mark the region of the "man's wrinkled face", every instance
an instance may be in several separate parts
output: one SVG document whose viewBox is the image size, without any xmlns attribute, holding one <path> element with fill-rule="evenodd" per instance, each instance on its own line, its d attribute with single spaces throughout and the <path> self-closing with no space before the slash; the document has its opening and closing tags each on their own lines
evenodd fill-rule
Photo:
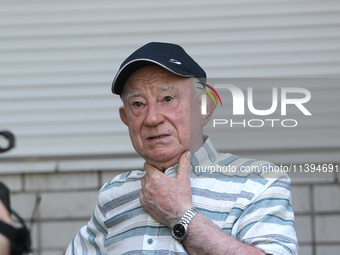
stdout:
<svg viewBox="0 0 340 255">
<path fill-rule="evenodd" d="M 179 156 L 186 151 L 190 149 L 190 97 L 191 83 L 190 78 L 183 78 L 171 73 L 163 68 L 155 65 L 151 65 L 139 69 L 130 76 L 124 86 L 122 97 L 124 106 L 120 108 L 120 115 L 122 120 L 128 127 L 131 140 L 135 149 L 147 162 L 158 166 L 167 162 L 173 164 L 177 163 Z M 197 119 L 199 128 L 201 125 Z M 164 164 L 168 167 L 169 164 Z"/>
</svg>

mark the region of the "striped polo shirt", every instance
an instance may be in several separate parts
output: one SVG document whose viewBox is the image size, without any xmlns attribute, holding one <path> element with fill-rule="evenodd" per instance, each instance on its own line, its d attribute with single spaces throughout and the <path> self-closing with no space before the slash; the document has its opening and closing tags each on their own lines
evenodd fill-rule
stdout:
<svg viewBox="0 0 340 255">
<path fill-rule="evenodd" d="M 230 154 L 217 153 L 208 137 L 203 146 L 192 156 L 190 170 L 193 204 L 199 212 L 207 217 L 227 234 L 243 242 L 254 246 L 264 251 L 268 254 L 282 255 L 289 254 L 298 254 L 298 247 L 294 223 L 294 215 L 291 203 L 290 180 L 286 174 L 274 170 L 275 166 L 268 162 L 243 158 Z M 102 187 L 99 194 L 99 200 L 90 221 L 80 229 L 68 247 L 66 254 L 188 254 L 182 244 L 173 238 L 170 229 L 154 220 L 142 207 L 139 198 L 139 192 L 145 171 L 136 170 L 125 173 L 116 177 Z M 176 177 L 177 165 L 166 170 L 165 174 L 171 177 Z"/>
</svg>

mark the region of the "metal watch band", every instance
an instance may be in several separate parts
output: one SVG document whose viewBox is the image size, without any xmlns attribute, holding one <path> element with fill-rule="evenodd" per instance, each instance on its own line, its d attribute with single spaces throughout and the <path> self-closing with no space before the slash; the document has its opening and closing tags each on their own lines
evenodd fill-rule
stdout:
<svg viewBox="0 0 340 255">
<path fill-rule="evenodd" d="M 194 217 L 196 215 L 199 213 L 197 209 L 193 207 L 186 211 L 186 212 L 178 223 L 174 224 L 172 228 L 172 234 L 174 238 L 180 242 L 184 240 L 188 234 L 188 226 L 191 221 Z M 180 236 L 176 235 L 174 232 L 174 228 L 179 225 L 182 225 L 182 231 L 185 230 L 185 232 Z"/>
<path fill-rule="evenodd" d="M 181 221 L 179 221 L 188 225 L 195 215 L 199 213 L 196 208 L 192 207 L 194 208 L 191 208 L 185 213 L 181 219 Z"/>
</svg>

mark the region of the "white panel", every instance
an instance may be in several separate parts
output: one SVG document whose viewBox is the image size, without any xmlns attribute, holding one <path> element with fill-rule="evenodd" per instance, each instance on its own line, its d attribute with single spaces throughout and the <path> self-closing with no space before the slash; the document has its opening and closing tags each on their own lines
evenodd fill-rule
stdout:
<svg viewBox="0 0 340 255">
<path fill-rule="evenodd" d="M 105 157 L 99 165 L 105 165 L 104 169 L 118 169 L 108 159 L 108 155 L 137 158 L 129 139 L 125 125 L 119 120 L 118 109 L 121 104 L 119 97 L 111 94 L 110 87 L 112 80 L 122 61 L 138 47 L 150 41 L 166 41 L 181 44 L 206 71 L 209 78 L 330 77 L 340 78 L 340 1 L 272 0 L 215 0 L 207 1 L 201 0 L 147 1 L 72 0 L 68 1 L 46 0 L 27 1 L 15 0 L 0 0 L 0 130 L 7 129 L 13 131 L 18 139 L 16 149 L 0 156 L 4 168 L 0 172 L 6 172 L 8 168 L 16 172 L 35 171 L 55 171 L 56 167 L 65 166 L 65 171 L 96 170 L 95 164 Z M 265 153 L 272 151 L 271 158 L 280 162 L 290 163 L 284 160 L 309 149 L 315 150 L 323 148 L 333 153 L 320 153 L 318 160 L 314 150 L 304 155 L 302 162 L 314 157 L 317 161 L 339 162 L 338 152 L 340 135 L 339 81 L 335 80 L 332 84 L 300 85 L 310 89 L 313 96 L 308 108 L 314 115 L 303 119 L 296 110 L 288 117 L 299 119 L 299 126 L 295 129 L 274 128 L 213 130 L 210 122 L 206 129 L 220 150 L 242 152 L 258 156 L 257 151 Z M 267 107 L 266 98 L 270 86 L 253 85 L 258 99 L 257 108 Z M 218 107 L 214 118 L 226 118 L 225 108 Z M 76 158 L 84 155 L 91 158 L 88 168 L 85 161 Z M 38 158 L 34 165 L 26 163 Z M 255 117 L 246 114 L 247 119 Z M 227 94 L 222 94 L 227 102 Z"/>
</svg>

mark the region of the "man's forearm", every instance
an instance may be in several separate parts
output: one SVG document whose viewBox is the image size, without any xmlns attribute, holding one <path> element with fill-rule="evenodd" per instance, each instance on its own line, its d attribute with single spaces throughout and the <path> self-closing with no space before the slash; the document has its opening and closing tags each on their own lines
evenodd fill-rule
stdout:
<svg viewBox="0 0 340 255">
<path fill-rule="evenodd" d="M 208 218 L 201 214 L 197 214 L 192 220 L 189 225 L 189 234 L 183 242 L 183 244 L 187 250 L 191 255 L 208 254 L 218 255 L 221 254 L 228 255 L 230 254 L 255 255 L 259 254 L 264 255 L 264 252 L 256 248 L 249 245 L 245 244 L 238 240 L 232 237 L 225 233 L 211 222 Z"/>
</svg>

